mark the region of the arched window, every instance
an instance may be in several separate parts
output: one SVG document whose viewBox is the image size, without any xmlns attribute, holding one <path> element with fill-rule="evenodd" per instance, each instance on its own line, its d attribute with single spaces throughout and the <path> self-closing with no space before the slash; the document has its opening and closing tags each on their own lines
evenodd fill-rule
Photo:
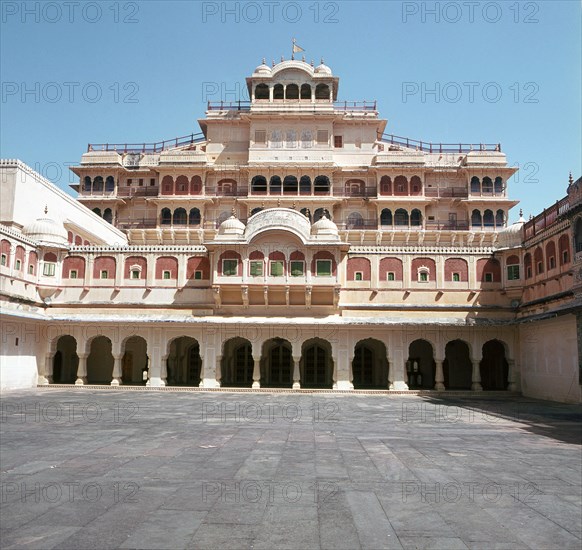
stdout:
<svg viewBox="0 0 582 550">
<path fill-rule="evenodd" d="M 101 217 L 102 216 L 100 208 L 96 207 L 91 210 L 96 214 Z"/>
<path fill-rule="evenodd" d="M 193 195 L 197 195 L 201 193 L 202 191 L 202 180 L 200 176 L 196 175 L 191 178 L 190 187 L 190 194 Z"/>
<path fill-rule="evenodd" d="M 286 97 L 287 100 L 295 100 L 299 99 L 299 89 L 298 85 L 294 84 L 288 84 L 285 89 Z"/>
<path fill-rule="evenodd" d="M 267 181 L 265 177 L 261 175 L 257 175 L 252 178 L 251 183 L 251 189 L 252 193 L 261 194 L 266 194 L 267 190 Z"/>
<path fill-rule="evenodd" d="M 482 192 L 484 193 L 491 194 L 493 191 L 493 183 L 490 177 L 484 177 L 482 183 Z"/>
<path fill-rule="evenodd" d="M 84 191 L 89 192 L 90 192 L 92 187 L 91 183 L 91 179 L 89 176 L 85 176 L 84 181 Z"/>
<path fill-rule="evenodd" d="M 516 280 L 520 280 L 520 268 L 519 263 L 520 263 L 518 255 L 512 255 L 507 258 L 506 264 L 507 266 L 507 277 L 508 281 Z"/>
<path fill-rule="evenodd" d="M 302 100 L 310 100 L 311 98 L 311 86 L 308 84 L 302 84 L 301 89 L 301 96 L 300 96 Z"/>
<path fill-rule="evenodd" d="M 105 191 L 108 192 L 113 192 L 115 188 L 115 184 L 114 177 L 109 175 L 106 179 L 105 184 Z"/>
<path fill-rule="evenodd" d="M 113 216 L 112 211 L 110 208 L 106 208 L 103 213 L 103 219 L 109 223 L 111 224 L 113 221 Z"/>
<path fill-rule="evenodd" d="M 237 185 L 236 181 L 232 179 L 223 179 L 218 182 L 217 187 L 217 194 L 220 195 L 231 196 L 236 195 Z"/>
<path fill-rule="evenodd" d="M 347 225 L 347 229 L 360 228 L 364 227 L 364 220 L 362 216 L 359 212 L 353 212 L 348 216 Z"/>
<path fill-rule="evenodd" d="M 408 194 L 408 182 L 406 177 L 402 175 L 395 177 L 394 184 L 394 194 L 403 196 Z"/>
<path fill-rule="evenodd" d="M 345 192 L 347 196 L 364 196 L 365 190 L 365 185 L 364 181 L 357 179 L 351 179 L 346 182 L 345 187 Z"/>
<path fill-rule="evenodd" d="M 534 252 L 534 259 L 535 271 L 537 275 L 544 273 L 544 261 L 542 248 L 538 246 Z"/>
<path fill-rule="evenodd" d="M 160 224 L 163 225 L 171 225 L 172 221 L 172 214 L 170 209 L 168 208 L 163 208 L 161 211 L 160 220 Z"/>
<path fill-rule="evenodd" d="M 103 186 L 104 188 L 103 179 L 101 176 L 98 176 L 94 178 L 93 185 L 93 192 L 103 192 Z"/>
<path fill-rule="evenodd" d="M 471 193 L 480 193 L 481 188 L 479 179 L 477 176 L 473 176 L 470 183 Z"/>
<path fill-rule="evenodd" d="M 192 208 L 189 213 L 189 225 L 193 226 L 197 226 L 200 225 L 201 221 L 201 217 L 200 210 L 197 208 Z"/>
<path fill-rule="evenodd" d="M 275 84 L 274 88 L 273 89 L 273 99 L 278 100 L 283 100 L 284 98 L 284 88 L 282 84 Z"/>
<path fill-rule="evenodd" d="M 476 209 L 474 209 L 471 216 L 471 225 L 474 227 L 481 227 L 482 223 L 482 216 L 480 211 Z"/>
<path fill-rule="evenodd" d="M 175 194 L 180 195 L 185 195 L 189 193 L 189 182 L 187 177 L 185 176 L 178 176 L 175 183 Z"/>
<path fill-rule="evenodd" d="M 380 184 L 380 193 L 383 195 L 391 195 L 392 193 L 392 182 L 390 177 L 385 175 L 381 177 Z"/>
<path fill-rule="evenodd" d="M 495 223 L 496 227 L 503 227 L 505 223 L 505 214 L 503 210 L 502 209 L 498 209 L 496 213 L 495 219 Z"/>
<path fill-rule="evenodd" d="M 316 100 L 329 100 L 330 98 L 330 90 L 328 85 L 327 84 L 319 83 L 321 84 L 317 84 L 315 91 L 315 96 Z"/>
<path fill-rule="evenodd" d="M 557 264 L 556 257 L 556 246 L 554 241 L 549 241 L 546 246 L 546 267 L 548 271 L 555 268 Z"/>
<path fill-rule="evenodd" d="M 294 176 L 286 176 L 283 181 L 283 192 L 286 193 L 293 194 L 297 194 L 298 188 L 298 182 L 296 177 Z"/>
<path fill-rule="evenodd" d="M 581 252 L 582 250 L 582 218 L 578 218 L 575 225 L 574 239 L 575 245 L 575 249 L 576 253 Z"/>
<path fill-rule="evenodd" d="M 281 194 L 282 185 L 282 181 L 280 177 L 276 175 L 270 178 L 269 187 L 269 193 L 272 194 Z"/>
<path fill-rule="evenodd" d="M 329 194 L 330 188 L 330 181 L 328 177 L 323 175 L 320 175 L 315 178 L 314 183 L 314 194 Z"/>
<path fill-rule="evenodd" d="M 253 209 L 252 208 L 250 216 L 251 215 L 252 216 L 263 210 L 263 208 L 261 207 L 257 207 Z"/>
<path fill-rule="evenodd" d="M 174 211 L 173 218 L 173 224 L 176 225 L 186 225 L 187 221 L 187 214 L 185 209 L 183 208 L 178 208 Z"/>
<path fill-rule="evenodd" d="M 413 176 L 410 181 L 410 194 L 413 195 L 417 195 L 421 194 L 422 184 L 421 178 L 417 176 Z"/>
<path fill-rule="evenodd" d="M 524 266 L 526 278 L 530 279 L 533 275 L 532 268 L 532 260 L 531 255 L 530 253 L 526 253 L 524 257 Z"/>
<path fill-rule="evenodd" d="M 503 191 L 504 186 L 502 177 L 499 177 L 499 176 L 495 178 L 494 185 L 494 191 L 497 195 L 497 193 L 501 194 Z"/>
<path fill-rule="evenodd" d="M 381 213 L 381 214 L 380 220 L 381 226 L 392 226 L 393 222 L 393 220 L 392 213 L 390 209 L 383 209 Z"/>
<path fill-rule="evenodd" d="M 261 83 L 256 86 L 255 91 L 255 99 L 262 100 L 268 100 L 269 98 L 269 88 L 267 84 Z"/>
<path fill-rule="evenodd" d="M 403 209 L 398 209 L 395 211 L 394 218 L 394 225 L 399 226 L 408 226 L 409 224 L 409 216 L 407 211 Z"/>
<path fill-rule="evenodd" d="M 172 176 L 167 175 L 163 177 L 162 182 L 162 195 L 170 195 L 174 194 L 174 182 Z"/>
<path fill-rule="evenodd" d="M 494 215 L 492 210 L 488 209 L 484 211 L 483 218 L 483 225 L 486 227 L 493 227 L 494 225 Z"/>
<path fill-rule="evenodd" d="M 299 182 L 300 194 L 303 195 L 310 195 L 311 193 L 311 179 L 309 176 L 305 175 L 301 177 Z"/>
<path fill-rule="evenodd" d="M 413 209 L 410 216 L 410 222 L 411 226 L 421 226 L 422 224 L 422 214 L 420 210 L 418 209 Z"/>
<path fill-rule="evenodd" d="M 560 265 L 564 265 L 570 262 L 570 248 L 568 235 L 564 234 L 559 238 L 558 245 L 560 257 Z"/>
</svg>

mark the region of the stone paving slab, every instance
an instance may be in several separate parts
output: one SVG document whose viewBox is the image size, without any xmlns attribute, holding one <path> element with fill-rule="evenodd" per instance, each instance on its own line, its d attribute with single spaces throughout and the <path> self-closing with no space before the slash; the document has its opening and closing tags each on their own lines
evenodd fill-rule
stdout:
<svg viewBox="0 0 582 550">
<path fill-rule="evenodd" d="M 155 392 L 54 388 L 3 394 L 0 413 L 0 548 L 42 549 L 178 548 L 207 549 L 373 549 L 580 549 L 582 545 L 582 500 L 581 407 L 508 396 L 471 396 L 304 393 Z"/>
</svg>

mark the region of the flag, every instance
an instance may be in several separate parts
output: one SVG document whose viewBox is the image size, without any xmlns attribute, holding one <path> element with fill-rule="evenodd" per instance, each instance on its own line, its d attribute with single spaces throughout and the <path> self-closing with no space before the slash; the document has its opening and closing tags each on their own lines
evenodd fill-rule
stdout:
<svg viewBox="0 0 582 550">
<path fill-rule="evenodd" d="M 304 52 L 305 50 L 301 47 L 296 44 L 294 39 L 293 44 L 293 48 L 292 52 L 295 53 Z"/>
</svg>

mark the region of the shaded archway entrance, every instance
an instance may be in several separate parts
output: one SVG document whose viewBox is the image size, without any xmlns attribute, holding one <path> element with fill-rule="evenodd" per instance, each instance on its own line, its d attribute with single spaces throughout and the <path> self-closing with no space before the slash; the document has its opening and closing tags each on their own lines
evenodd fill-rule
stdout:
<svg viewBox="0 0 582 550">
<path fill-rule="evenodd" d="M 472 381 L 472 365 L 469 347 L 466 342 L 459 340 L 455 340 L 447 343 L 445 350 L 445 359 L 443 363 L 444 384 L 446 389 L 455 390 L 470 390 Z"/>
<path fill-rule="evenodd" d="M 483 390 L 507 390 L 508 386 L 508 380 L 509 366 L 506 357 L 505 346 L 498 340 L 490 340 L 483 345 L 482 350 L 482 359 L 480 363 L 480 367 L 481 383 Z"/>
<path fill-rule="evenodd" d="M 407 364 L 408 385 L 410 389 L 433 389 L 435 385 L 435 380 L 436 364 L 434 360 L 432 345 L 427 341 L 423 339 L 417 339 L 410 344 L 409 349 L 409 356 Z"/>
<path fill-rule="evenodd" d="M 263 352 L 261 362 L 261 387 L 291 387 L 293 370 L 292 349 L 291 344 L 286 340 L 279 338 L 275 338 L 265 342 L 263 346 Z"/>
<path fill-rule="evenodd" d="M 114 361 L 112 353 L 112 344 L 110 339 L 104 336 L 97 336 L 91 342 L 89 355 L 87 359 L 87 382 L 90 384 L 110 384 L 112 380 Z"/>
<path fill-rule="evenodd" d="M 388 386 L 388 364 L 386 348 L 383 342 L 371 338 L 360 341 L 356 344 L 352 364 L 353 384 L 355 389 L 386 389 Z"/>
<path fill-rule="evenodd" d="M 139 336 L 133 336 L 126 340 L 124 348 L 124 354 L 122 360 L 122 380 L 123 384 L 145 384 L 148 379 L 149 360 L 147 354 L 147 343 L 145 339 Z"/>
<path fill-rule="evenodd" d="M 60 337 L 57 343 L 57 350 L 53 359 L 53 383 L 58 384 L 75 384 L 76 376 L 79 360 L 77 353 L 77 343 L 74 337 L 68 335 Z"/>
<path fill-rule="evenodd" d="M 171 342 L 169 355 L 167 361 L 167 381 L 168 385 L 195 386 L 199 386 L 201 379 L 201 364 L 200 349 L 198 341 L 191 337 L 184 336 L 175 339 Z"/>
<path fill-rule="evenodd" d="M 250 342 L 243 338 L 237 337 L 230 339 L 224 343 L 221 367 L 221 385 L 225 387 L 251 387 L 253 382 L 253 374 L 254 362 L 252 354 L 252 346 Z"/>
<path fill-rule="evenodd" d="M 305 342 L 302 347 L 302 355 L 300 363 L 300 383 L 302 388 L 327 388 L 331 389 L 333 386 L 333 363 L 331 355 L 331 346 L 327 341 L 315 338 Z"/>
</svg>

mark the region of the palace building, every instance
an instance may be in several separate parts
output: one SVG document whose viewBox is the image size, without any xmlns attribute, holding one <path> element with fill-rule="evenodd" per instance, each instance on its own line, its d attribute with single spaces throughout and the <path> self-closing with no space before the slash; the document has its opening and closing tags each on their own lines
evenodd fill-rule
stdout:
<svg viewBox="0 0 582 550">
<path fill-rule="evenodd" d="M 566 402 L 581 402 L 582 182 L 570 180 L 565 197 L 533 218 L 508 225 L 509 210 L 518 203 L 508 197 L 508 182 L 514 172 L 499 144 L 441 144 L 390 135 L 374 101 L 338 101 L 339 79 L 328 66 L 290 59 L 269 66 L 262 62 L 247 80 L 250 102 L 209 103 L 199 133 L 156 143 L 124 144 L 90 144 L 73 171 L 79 178 L 75 200 L 18 160 L 1 160 L 0 240 L 1 244 L 0 289 L 2 331 L 1 378 L 3 389 L 58 384 L 168 387 L 360 390 L 505 391 Z"/>
</svg>

